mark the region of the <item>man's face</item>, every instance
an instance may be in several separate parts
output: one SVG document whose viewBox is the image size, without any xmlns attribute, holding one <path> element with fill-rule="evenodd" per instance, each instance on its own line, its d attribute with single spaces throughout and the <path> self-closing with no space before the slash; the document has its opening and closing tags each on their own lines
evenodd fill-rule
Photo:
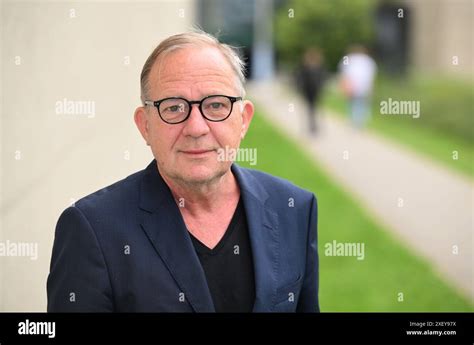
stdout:
<svg viewBox="0 0 474 345">
<path fill-rule="evenodd" d="M 160 119 L 156 107 L 138 108 L 135 114 L 135 120 L 144 138 L 150 146 L 159 166 L 160 172 L 169 178 L 192 184 L 209 182 L 227 173 L 232 162 L 221 159 L 223 155 L 218 155 L 219 150 L 238 149 L 241 139 L 246 132 L 253 114 L 253 105 L 248 101 L 237 101 L 233 106 L 232 114 L 225 120 L 221 122 L 211 122 L 204 119 L 199 110 L 198 105 L 193 105 L 189 118 L 181 124 L 168 124 Z M 169 97 L 181 97 L 191 101 L 198 100 L 210 95 L 240 96 L 235 75 L 226 59 L 218 49 L 211 47 L 194 47 L 190 46 L 171 52 L 153 66 L 149 76 L 149 83 L 150 87 L 148 99 L 153 101 Z"/>
</svg>

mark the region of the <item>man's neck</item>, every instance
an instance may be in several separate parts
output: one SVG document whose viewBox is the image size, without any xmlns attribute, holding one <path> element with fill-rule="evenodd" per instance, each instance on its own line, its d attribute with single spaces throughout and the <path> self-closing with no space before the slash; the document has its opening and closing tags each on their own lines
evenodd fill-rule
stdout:
<svg viewBox="0 0 474 345">
<path fill-rule="evenodd" d="M 185 208 L 191 215 L 196 215 L 202 212 L 212 212 L 217 211 L 230 202 L 240 197 L 240 191 L 235 177 L 230 169 L 224 175 L 206 183 L 193 184 L 185 183 L 179 180 L 170 178 L 164 174 L 161 175 L 163 179 L 170 189 L 178 205 Z"/>
</svg>

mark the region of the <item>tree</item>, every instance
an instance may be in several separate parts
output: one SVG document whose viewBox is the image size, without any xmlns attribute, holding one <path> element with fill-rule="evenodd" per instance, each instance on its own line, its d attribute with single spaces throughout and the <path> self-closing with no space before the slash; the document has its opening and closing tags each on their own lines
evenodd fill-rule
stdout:
<svg viewBox="0 0 474 345">
<path fill-rule="evenodd" d="M 290 0 L 278 10 L 275 24 L 276 30 L 275 35 L 277 51 L 283 63 L 292 66 L 298 64 L 304 51 L 311 46 L 318 47 L 322 51 L 329 69 L 335 70 L 339 61 L 345 54 L 348 46 L 355 43 L 371 46 L 373 35 L 375 0 Z"/>
</svg>

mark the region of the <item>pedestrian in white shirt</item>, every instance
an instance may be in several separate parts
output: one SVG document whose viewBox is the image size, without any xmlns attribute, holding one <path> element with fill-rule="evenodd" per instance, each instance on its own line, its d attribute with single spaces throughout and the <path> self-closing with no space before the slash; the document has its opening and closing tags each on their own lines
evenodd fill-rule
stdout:
<svg viewBox="0 0 474 345">
<path fill-rule="evenodd" d="M 339 65 L 342 89 L 349 102 L 351 119 L 355 127 L 360 128 L 364 127 L 370 117 L 370 102 L 373 86 L 374 79 L 376 74 L 377 68 L 375 61 L 368 55 L 365 47 L 358 45 L 352 46 L 348 55 L 343 57 Z"/>
</svg>

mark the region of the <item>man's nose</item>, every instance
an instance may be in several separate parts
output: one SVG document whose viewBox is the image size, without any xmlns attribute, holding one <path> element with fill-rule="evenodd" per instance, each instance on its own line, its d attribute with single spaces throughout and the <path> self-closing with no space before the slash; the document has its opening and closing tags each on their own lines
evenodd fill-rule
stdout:
<svg viewBox="0 0 474 345">
<path fill-rule="evenodd" d="M 188 135 L 194 137 L 199 137 L 208 133 L 210 129 L 207 122 L 201 113 L 199 109 L 199 105 L 193 104 L 191 108 L 191 112 L 187 120 L 184 122 L 185 126 L 183 130 L 183 135 Z"/>
</svg>

